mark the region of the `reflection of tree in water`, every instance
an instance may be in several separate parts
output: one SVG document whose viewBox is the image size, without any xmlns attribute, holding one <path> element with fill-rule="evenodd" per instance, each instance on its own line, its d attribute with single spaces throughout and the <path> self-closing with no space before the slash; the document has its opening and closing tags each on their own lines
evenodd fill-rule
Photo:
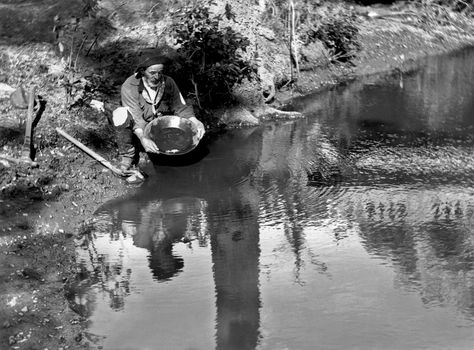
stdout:
<svg viewBox="0 0 474 350">
<path fill-rule="evenodd" d="M 307 207 L 307 173 L 309 167 L 315 167 L 322 158 L 314 159 L 315 148 L 319 156 L 320 147 L 313 148 L 313 146 L 320 145 L 325 141 L 318 127 L 307 128 L 300 125 L 306 122 L 300 121 L 302 123 L 292 122 L 284 122 L 280 125 L 266 125 L 261 143 L 261 153 L 258 158 L 258 167 L 253 171 L 251 179 L 254 190 L 258 190 L 259 220 L 264 224 L 281 226 L 286 241 L 275 249 L 274 253 L 285 252 L 291 250 L 294 257 L 294 279 L 296 283 L 304 283 L 301 276 L 301 271 L 307 261 L 304 253 L 309 256 L 308 262 L 316 267 L 319 273 L 326 273 L 327 267 L 323 262 L 319 261 L 318 257 L 307 244 L 304 230 L 310 213 L 314 213 L 319 206 Z M 314 142 L 310 146 L 300 140 L 311 137 Z M 313 133 L 312 137 L 307 135 Z"/>
<path fill-rule="evenodd" d="M 466 225 L 473 208 L 469 203 L 462 203 L 454 197 L 442 202 L 434 196 L 430 201 L 414 207 L 407 202 L 403 203 L 396 203 L 395 207 L 404 207 L 404 215 L 386 215 L 387 211 L 380 211 L 382 207 L 387 208 L 387 204 L 373 200 L 366 204 L 366 215 L 356 216 L 363 244 L 369 253 L 390 260 L 397 274 L 396 283 L 409 289 L 418 291 L 421 295 L 423 302 L 428 305 L 453 305 L 470 317 L 474 317 L 474 285 L 472 281 L 474 277 L 474 244 L 472 240 L 473 228 Z M 389 193 L 381 198 L 390 198 Z"/>
<path fill-rule="evenodd" d="M 301 272 L 306 263 L 303 252 L 307 253 L 309 257 L 309 263 L 316 267 L 316 269 L 319 273 L 327 275 L 327 266 L 325 262 L 321 261 L 311 247 L 306 244 L 306 236 L 304 231 L 308 217 L 306 209 L 304 205 L 304 201 L 301 197 L 301 191 L 296 191 L 292 192 L 286 192 L 284 196 L 288 198 L 283 202 L 285 207 L 284 214 L 284 232 L 287 242 L 295 257 L 294 266 L 294 274 L 295 282 L 299 284 L 304 284 L 305 282 L 301 276 Z"/>
<path fill-rule="evenodd" d="M 321 185 L 321 194 L 333 188 L 332 177 L 330 172 L 337 168 L 338 158 L 336 149 L 329 142 L 317 121 L 307 125 L 308 121 L 301 121 L 297 123 L 286 123 L 277 127 L 273 125 L 266 128 L 263 138 L 262 154 L 259 163 L 259 170 L 256 174 L 257 185 L 260 189 L 260 216 L 269 223 L 282 225 L 286 242 L 276 249 L 276 253 L 290 249 L 294 256 L 294 278 L 296 283 L 303 284 L 301 272 L 307 262 L 314 266 L 319 273 L 327 274 L 327 265 L 319 260 L 318 256 L 306 242 L 305 229 L 311 217 L 321 219 L 327 216 L 327 206 L 324 198 L 313 196 L 314 200 L 309 200 L 308 179 L 317 172 Z M 309 256 L 306 262 L 304 252 Z"/>
<path fill-rule="evenodd" d="M 259 267 L 259 229 L 257 219 L 258 202 L 248 201 L 255 196 L 245 196 L 252 188 L 244 186 L 238 190 L 228 194 L 227 198 L 223 198 L 209 203 L 213 212 L 220 217 L 226 217 L 226 220 L 210 220 L 211 242 L 216 298 L 217 313 L 216 326 L 216 349 L 223 350 L 248 350 L 255 349 L 259 340 L 260 312 Z"/>
<path fill-rule="evenodd" d="M 91 316 L 94 308 L 95 300 L 95 295 L 89 291 L 91 287 L 99 288 L 108 295 L 110 307 L 114 310 L 122 310 L 125 304 L 124 300 L 126 296 L 130 294 L 130 285 L 131 269 L 123 269 L 122 261 L 109 260 L 103 254 L 99 253 L 95 243 L 99 226 L 89 225 L 86 232 L 82 232 L 80 248 L 83 253 L 79 266 L 80 272 L 76 274 L 75 279 L 68 284 L 66 290 L 66 296 L 72 310 L 85 317 Z M 111 234 L 110 239 L 118 239 Z"/>
<path fill-rule="evenodd" d="M 390 226 L 380 225 L 375 222 L 359 222 L 360 236 L 364 245 L 369 252 L 377 256 L 382 256 L 386 258 L 396 265 L 400 267 L 400 272 L 417 279 L 416 273 L 418 257 L 414 235 L 412 228 L 408 225 L 402 225 Z"/>
<path fill-rule="evenodd" d="M 472 263 L 473 249 L 472 234 L 473 230 L 469 223 L 473 211 L 472 196 L 465 189 L 472 187 L 472 146 L 470 129 L 472 125 L 472 89 L 466 89 L 466 85 L 457 83 L 461 76 L 472 76 L 472 65 L 466 62 L 470 56 L 461 54 L 457 58 L 440 60 L 433 57 L 433 63 L 416 75 L 405 80 L 406 89 L 400 88 L 397 79 L 390 84 L 372 86 L 357 82 L 344 89 L 337 89 L 316 99 L 310 98 L 306 101 L 311 111 L 322 110 L 322 117 L 332 126 L 339 138 L 343 138 L 354 164 L 354 176 L 344 178 L 342 184 L 347 190 L 337 201 L 338 210 L 344 218 L 358 226 L 362 243 L 370 254 L 389 260 L 398 274 L 396 283 L 419 292 L 425 302 L 456 305 L 462 310 L 472 314 L 472 282 L 466 283 L 469 277 L 474 275 Z M 357 185 L 366 187 L 365 191 L 358 190 Z"/>
</svg>

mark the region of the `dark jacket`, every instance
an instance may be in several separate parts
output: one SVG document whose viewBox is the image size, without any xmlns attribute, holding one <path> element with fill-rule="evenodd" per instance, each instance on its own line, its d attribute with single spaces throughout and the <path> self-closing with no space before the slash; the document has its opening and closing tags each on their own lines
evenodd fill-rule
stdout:
<svg viewBox="0 0 474 350">
<path fill-rule="evenodd" d="M 165 85 L 162 97 L 155 102 L 155 106 L 156 114 L 153 113 L 152 103 L 144 98 L 142 94 L 145 89 L 143 82 L 141 78 L 137 78 L 136 73 L 128 78 L 122 85 L 121 92 L 122 105 L 128 107 L 133 119 L 133 130 L 139 128 L 144 129 L 147 123 L 156 118 L 159 114 L 166 115 L 177 115 L 184 118 L 189 118 L 194 116 L 194 112 L 192 106 L 185 103 L 183 98 L 176 84 L 172 78 L 168 76 L 164 76 Z"/>
</svg>

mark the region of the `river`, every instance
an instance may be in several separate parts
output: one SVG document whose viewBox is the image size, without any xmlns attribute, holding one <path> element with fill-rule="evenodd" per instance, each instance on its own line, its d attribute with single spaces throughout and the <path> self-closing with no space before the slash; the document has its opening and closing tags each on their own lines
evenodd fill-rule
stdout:
<svg viewBox="0 0 474 350">
<path fill-rule="evenodd" d="M 78 243 L 77 254 L 82 270 L 68 294 L 70 307 L 90 320 L 86 335 L 92 346 L 107 349 L 271 350 L 350 349 L 473 349 L 474 341 L 474 48 L 449 55 L 428 58 L 420 70 L 378 79 L 366 79 L 293 101 L 294 107 L 305 114 L 305 119 L 274 121 L 255 128 L 233 130 L 211 137 L 193 156 L 171 161 L 165 157 L 146 169 L 149 177 L 141 187 L 132 188 L 127 196 L 106 203 L 97 210 L 87 234 Z"/>
</svg>

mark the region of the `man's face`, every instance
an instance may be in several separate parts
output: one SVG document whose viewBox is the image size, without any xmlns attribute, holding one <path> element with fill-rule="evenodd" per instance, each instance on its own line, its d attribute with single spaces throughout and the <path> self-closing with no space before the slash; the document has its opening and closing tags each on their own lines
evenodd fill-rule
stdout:
<svg viewBox="0 0 474 350">
<path fill-rule="evenodd" d="M 157 87 L 161 81 L 162 80 L 164 64 L 157 64 L 155 65 L 149 66 L 144 72 L 143 76 L 146 81 L 150 87 Z"/>
</svg>

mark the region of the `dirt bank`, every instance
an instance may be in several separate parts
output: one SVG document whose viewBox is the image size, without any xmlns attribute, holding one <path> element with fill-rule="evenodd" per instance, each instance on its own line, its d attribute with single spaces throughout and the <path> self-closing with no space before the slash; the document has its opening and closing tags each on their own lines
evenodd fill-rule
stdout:
<svg viewBox="0 0 474 350">
<path fill-rule="evenodd" d="M 77 349 L 94 348 L 94 337 L 86 332 L 87 321 L 71 310 L 65 297 L 67 286 L 83 278 L 76 270 L 74 251 L 82 235 L 87 233 L 88 221 L 96 208 L 109 199 L 115 198 L 133 190 L 96 162 L 56 134 L 55 127 L 60 126 L 92 148 L 113 161 L 117 157 L 113 134 L 107 124 L 105 115 L 83 104 L 68 110 L 65 100 L 64 88 L 59 83 L 60 79 L 54 69 L 54 63 L 61 63 L 48 44 L 32 44 L 14 48 L 4 44 L 2 49 L 16 51 L 14 56 L 3 57 L 0 74 L 3 82 L 15 87 L 27 81 L 36 85 L 47 102 L 47 107 L 37 127 L 35 140 L 37 168 L 6 161 L 0 163 L 0 349 Z M 296 87 L 277 92 L 276 107 L 291 97 L 305 94 L 352 79 L 376 77 L 393 72 L 413 69 L 423 57 L 448 51 L 474 44 L 474 26 L 466 24 L 465 28 L 449 25 L 431 26 L 429 30 L 416 25 L 415 19 L 394 18 L 385 12 L 386 16 L 361 16 L 359 22 L 361 50 L 351 64 L 327 65 L 302 72 Z M 20 157 L 25 110 L 13 110 L 7 100 L 0 100 L 0 153 L 16 158 Z M 369 8 L 361 8 L 361 13 L 370 12 Z"/>
<path fill-rule="evenodd" d="M 276 105 L 283 104 L 291 98 L 317 92 L 354 79 L 374 80 L 395 73 L 401 73 L 413 70 L 423 64 L 423 58 L 434 55 L 438 55 L 474 45 L 474 19 L 468 19 L 463 25 L 459 26 L 454 23 L 450 25 L 441 25 L 434 23 L 420 23 L 418 16 L 412 15 L 396 15 L 400 13 L 398 8 L 383 6 L 370 7 L 357 6 L 354 11 L 359 14 L 358 25 L 361 48 L 355 58 L 348 64 L 334 64 L 314 68 L 309 71 L 303 71 L 295 87 L 291 89 L 283 89 L 277 93 Z"/>
</svg>

